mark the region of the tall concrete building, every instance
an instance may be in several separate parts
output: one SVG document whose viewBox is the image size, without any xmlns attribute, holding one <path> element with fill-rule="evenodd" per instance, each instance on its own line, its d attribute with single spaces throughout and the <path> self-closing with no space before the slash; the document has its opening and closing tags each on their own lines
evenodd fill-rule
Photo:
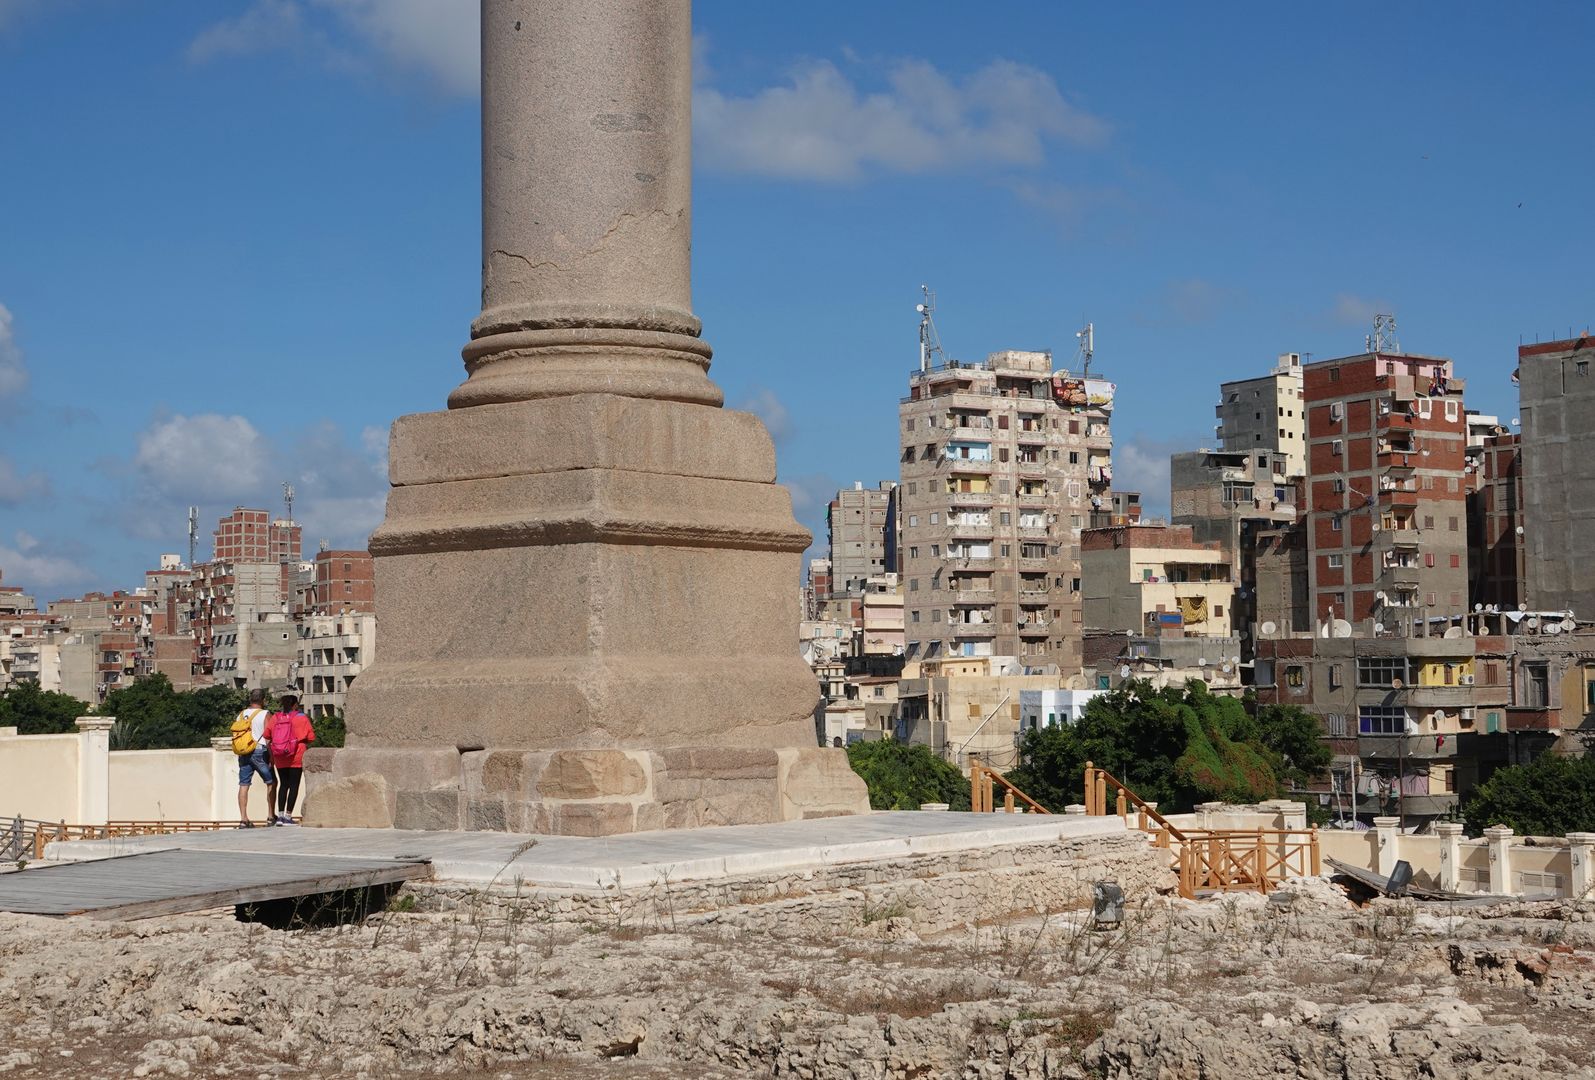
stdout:
<svg viewBox="0 0 1595 1080">
<path fill-rule="evenodd" d="M 1469 561 L 1471 577 L 1470 602 L 1513 611 L 1526 601 L 1525 584 L 1526 575 L 1522 491 L 1522 456 L 1519 436 L 1503 432 L 1487 436 L 1470 456 L 1474 467 L 1468 499 Z"/>
<path fill-rule="evenodd" d="M 315 613 L 329 615 L 347 612 L 375 612 L 375 587 L 372 558 L 367 550 L 326 550 L 317 553 L 314 560 L 313 608 Z"/>
<path fill-rule="evenodd" d="M 1527 605 L 1534 610 L 1573 610 L 1580 618 L 1595 618 L 1595 559 L 1591 559 L 1590 537 L 1595 534 L 1595 405 L 1595 338 L 1587 334 L 1578 338 L 1519 347 L 1519 376 L 1524 534 L 1526 543 Z"/>
<path fill-rule="evenodd" d="M 1305 408 L 1303 397 L 1303 363 L 1301 353 L 1281 353 L 1274 369 L 1267 376 L 1222 383 L 1220 401 L 1215 410 L 1218 421 L 1215 430 L 1224 451 L 1254 453 L 1270 451 L 1284 456 L 1286 477 L 1301 477 L 1306 471 Z"/>
<path fill-rule="evenodd" d="M 861 482 L 838 492 L 829 505 L 827 512 L 832 589 L 836 593 L 860 593 L 868 577 L 897 572 L 896 532 L 896 482 L 882 480 L 877 488 L 866 489 Z"/>
<path fill-rule="evenodd" d="M 1054 371 L 1048 352 L 995 352 L 984 363 L 954 364 L 915 371 L 900 407 L 901 483 L 899 490 L 907 658 L 931 660 L 949 656 L 1018 656 L 1029 666 L 1056 664 L 1061 674 L 1077 674 L 1081 665 L 1080 534 L 1093 511 L 1110 504 L 1112 383 Z"/>
<path fill-rule="evenodd" d="M 1452 365 L 1448 359 L 1404 354 L 1370 353 L 1308 364 L 1303 368 L 1304 398 L 1308 413 L 1308 534 L 1310 615 L 1316 620 L 1401 622 L 1462 609 L 1468 598 L 1463 381 L 1451 377 Z"/>
</svg>

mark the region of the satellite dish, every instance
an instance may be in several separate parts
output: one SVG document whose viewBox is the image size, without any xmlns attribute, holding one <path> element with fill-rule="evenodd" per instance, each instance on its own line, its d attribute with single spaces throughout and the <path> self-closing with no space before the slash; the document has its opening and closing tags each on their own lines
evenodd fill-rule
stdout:
<svg viewBox="0 0 1595 1080">
<path fill-rule="evenodd" d="M 1516 535 L 1520 536 L 1524 534 L 1524 527 L 1520 525 L 1516 526 L 1514 531 Z"/>
<path fill-rule="evenodd" d="M 1562 624 L 1558 622 L 1548 622 L 1544 624 L 1543 632 L 1550 635 L 1559 634 L 1562 630 Z"/>
<path fill-rule="evenodd" d="M 1228 662 L 1222 663 L 1222 671 L 1227 674 L 1232 671 L 1232 665 Z"/>
<path fill-rule="evenodd" d="M 1121 678 L 1129 678 L 1131 674 L 1131 668 L 1127 665 L 1121 665 L 1119 673 Z"/>
<path fill-rule="evenodd" d="M 1274 634 L 1277 629 L 1276 623 L 1272 621 L 1264 621 L 1259 628 L 1261 633 L 1266 636 Z"/>
<path fill-rule="evenodd" d="M 1332 624 L 1332 636 L 1339 638 L 1348 638 L 1352 636 L 1353 632 L 1352 624 L 1348 621 L 1343 619 L 1335 619 Z"/>
<path fill-rule="evenodd" d="M 1527 604 L 1521 601 L 1518 606 L 1518 610 L 1521 612 L 1527 611 Z"/>
<path fill-rule="evenodd" d="M 1537 629 L 1540 625 L 1540 620 L 1536 617 L 1530 617 L 1524 622 L 1528 629 Z"/>
<path fill-rule="evenodd" d="M 1391 680 L 1391 688 L 1398 691 L 1404 688 L 1404 682 L 1400 677 L 1396 677 Z"/>
<path fill-rule="evenodd" d="M 1444 639 L 1456 639 L 1464 636 L 1464 632 L 1460 626 L 1451 626 L 1446 629 L 1443 635 Z"/>
<path fill-rule="evenodd" d="M 1484 605 L 1481 603 L 1476 603 L 1473 610 L 1476 612 L 1480 612 L 1483 611 Z"/>
<path fill-rule="evenodd" d="M 1563 632 L 1572 633 L 1577 629 L 1577 622 L 1572 616 L 1568 616 L 1561 621 L 1560 625 Z"/>
<path fill-rule="evenodd" d="M 1204 657 L 1198 659 L 1198 666 L 1205 668 L 1208 663 L 1207 659 Z"/>
<path fill-rule="evenodd" d="M 1375 593 L 1376 601 L 1382 604 L 1388 603 L 1388 597 L 1386 592 L 1382 591 L 1378 591 Z"/>
<path fill-rule="evenodd" d="M 1385 630 L 1385 626 L 1381 623 L 1375 623 L 1373 628 L 1376 635 L 1384 634 Z"/>
</svg>

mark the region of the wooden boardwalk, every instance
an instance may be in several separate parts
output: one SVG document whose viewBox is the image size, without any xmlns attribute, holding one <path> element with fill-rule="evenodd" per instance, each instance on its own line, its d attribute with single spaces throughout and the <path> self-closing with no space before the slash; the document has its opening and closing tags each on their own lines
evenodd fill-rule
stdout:
<svg viewBox="0 0 1595 1080">
<path fill-rule="evenodd" d="M 429 861 L 413 859 L 339 857 L 172 849 L 84 862 L 54 865 L 0 875 L 0 911 L 54 916 L 81 915 L 101 919 L 143 918 L 387 885 L 432 875 Z"/>
</svg>

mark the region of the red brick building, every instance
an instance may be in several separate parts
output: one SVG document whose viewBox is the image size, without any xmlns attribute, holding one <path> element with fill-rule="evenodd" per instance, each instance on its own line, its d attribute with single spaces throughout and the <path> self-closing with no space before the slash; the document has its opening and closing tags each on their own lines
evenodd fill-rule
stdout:
<svg viewBox="0 0 1595 1080">
<path fill-rule="evenodd" d="M 1475 451 L 1477 466 L 1469 501 L 1470 563 L 1473 579 L 1471 597 L 1474 604 L 1495 605 L 1505 610 L 1514 610 L 1526 600 L 1525 577 L 1525 547 L 1523 543 L 1522 462 L 1520 437 L 1511 433 L 1487 436 L 1481 449 Z"/>
<path fill-rule="evenodd" d="M 1340 619 L 1389 623 L 1462 610 L 1468 600 L 1466 456 L 1466 421 L 1462 399 L 1463 381 L 1453 378 L 1449 359 L 1413 355 L 1374 353 L 1312 363 L 1303 368 L 1308 436 L 1309 613 L 1315 620 Z"/>
<path fill-rule="evenodd" d="M 375 588 L 372 558 L 367 550 L 329 550 L 316 553 L 315 561 L 314 611 L 318 614 L 333 614 L 345 612 L 373 613 Z"/>
<path fill-rule="evenodd" d="M 238 507 L 230 514 L 220 519 L 214 534 L 214 562 L 297 563 L 302 559 L 302 527 L 292 522 L 272 519 L 269 511 Z"/>
</svg>

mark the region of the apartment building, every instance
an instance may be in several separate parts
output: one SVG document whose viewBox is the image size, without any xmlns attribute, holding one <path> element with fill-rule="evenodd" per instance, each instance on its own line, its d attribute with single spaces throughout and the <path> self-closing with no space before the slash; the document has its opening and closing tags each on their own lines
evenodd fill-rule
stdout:
<svg viewBox="0 0 1595 1080">
<path fill-rule="evenodd" d="M 1307 420 L 1308 465 L 1307 494 L 1310 612 L 1316 620 L 1360 621 L 1376 616 L 1386 623 L 1423 617 L 1428 613 L 1461 610 L 1468 597 L 1463 381 L 1454 377 L 1449 359 L 1405 354 L 1372 353 L 1307 364 L 1302 370 Z"/>
<path fill-rule="evenodd" d="M 1050 693 L 1084 688 L 1060 686 L 1059 676 L 1036 674 L 1013 657 L 949 657 L 936 661 L 906 663 L 900 680 L 894 734 L 900 741 L 927 746 L 932 752 L 965 770 L 972 755 L 1001 770 L 1014 766 L 1018 760 L 1017 746 L 1025 713 L 1025 693 Z M 1033 704 L 1046 699 L 1031 699 Z"/>
<path fill-rule="evenodd" d="M 828 505 L 827 518 L 831 595 L 861 593 L 867 578 L 897 571 L 896 482 L 882 480 L 876 488 L 868 489 L 860 482 L 838 492 Z"/>
<path fill-rule="evenodd" d="M 232 513 L 221 518 L 213 534 L 213 561 L 269 563 L 299 562 L 302 556 L 302 527 L 290 521 L 275 518 L 266 510 L 237 507 Z"/>
<path fill-rule="evenodd" d="M 1510 611 L 1527 602 L 1522 480 L 1522 456 L 1519 436 L 1499 431 L 1484 437 L 1481 444 L 1469 454 L 1473 469 L 1467 503 L 1471 602 Z"/>
<path fill-rule="evenodd" d="M 1595 559 L 1590 558 L 1590 537 L 1595 534 L 1595 395 L 1595 338 L 1586 333 L 1582 337 L 1519 347 L 1518 362 L 1525 558 L 1527 575 L 1526 602 L 1531 609 L 1572 608 L 1580 618 L 1595 618 Z"/>
<path fill-rule="evenodd" d="M 367 550 L 323 550 L 315 555 L 313 566 L 313 610 L 315 614 L 374 613 L 375 586 L 372 557 Z"/>
<path fill-rule="evenodd" d="M 1221 383 L 1220 401 L 1215 410 L 1219 422 L 1214 429 L 1224 451 L 1234 453 L 1274 452 L 1284 457 L 1286 478 L 1302 477 L 1306 470 L 1305 414 L 1302 353 L 1281 353 L 1274 369 L 1266 376 Z"/>
<path fill-rule="evenodd" d="M 217 683 L 241 689 L 272 689 L 288 684 L 298 655 L 298 635 L 295 625 L 284 611 L 257 613 L 254 618 L 216 625 L 213 629 L 212 672 Z"/>
<path fill-rule="evenodd" d="M 1080 595 L 1079 536 L 1093 510 L 1106 510 L 1111 500 L 1111 418 L 1114 384 L 1053 370 L 1049 353 L 1008 351 L 974 364 L 953 363 L 914 372 L 900 407 L 901 481 L 899 491 L 907 659 L 933 660 L 950 656 L 1017 656 L 1026 666 L 1053 665 L 1067 674 L 1080 671 Z"/>
<path fill-rule="evenodd" d="M 309 715 L 316 718 L 344 712 L 349 688 L 358 676 L 373 660 L 376 646 L 376 617 L 369 613 L 351 611 L 346 613 L 309 615 L 299 625 L 297 654 L 292 680 L 301 692 L 303 705 Z"/>
<path fill-rule="evenodd" d="M 1087 630 L 1085 644 L 1085 661 L 1091 683 L 1098 693 L 1115 689 L 1129 681 L 1146 681 L 1156 688 L 1182 688 L 1191 680 L 1201 680 L 1214 693 L 1237 695 L 1243 692 L 1240 638 L 1232 637 L 1131 634 L 1119 631 Z"/>
<path fill-rule="evenodd" d="M 1081 538 L 1080 575 L 1083 582 L 1083 615 L 1086 628 L 1137 634 L 1171 633 L 1226 638 L 1230 637 L 1234 587 L 1229 555 L 1218 542 L 1196 542 L 1190 526 L 1141 524 L 1086 530 Z"/>
</svg>

